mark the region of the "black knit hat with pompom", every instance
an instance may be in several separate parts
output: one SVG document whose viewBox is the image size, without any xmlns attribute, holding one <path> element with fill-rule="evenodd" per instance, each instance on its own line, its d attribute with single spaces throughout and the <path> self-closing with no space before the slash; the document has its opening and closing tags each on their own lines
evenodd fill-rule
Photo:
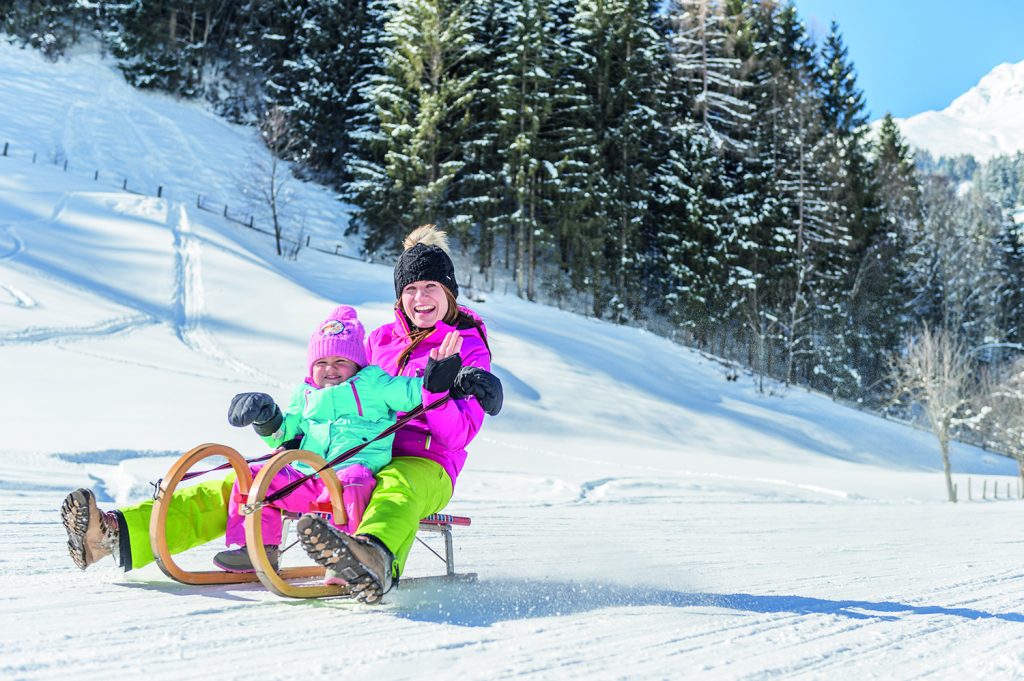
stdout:
<svg viewBox="0 0 1024 681">
<path fill-rule="evenodd" d="M 437 281 L 450 290 L 453 296 L 457 297 L 459 290 L 455 275 L 453 263 L 446 250 L 440 246 L 429 242 L 430 238 L 415 242 L 402 253 L 395 267 L 394 276 L 396 299 L 400 299 L 402 290 L 409 284 L 418 281 Z"/>
</svg>

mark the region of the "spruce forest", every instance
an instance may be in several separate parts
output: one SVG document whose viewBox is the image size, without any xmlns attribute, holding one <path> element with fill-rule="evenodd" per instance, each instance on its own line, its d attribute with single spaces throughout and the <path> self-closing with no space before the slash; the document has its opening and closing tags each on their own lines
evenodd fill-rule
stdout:
<svg viewBox="0 0 1024 681">
<path fill-rule="evenodd" d="M 871 127 L 839 25 L 812 36 L 793 5 L 773 0 L 54 0 L 2 0 L 5 34 L 58 60 L 75 43 L 99 44 L 132 84 L 202 101 L 232 121 L 256 125 L 283 118 L 288 143 L 275 146 L 297 175 L 333 186 L 355 209 L 348 231 L 364 237 L 367 253 L 394 253 L 411 227 L 436 222 L 454 235 L 472 289 L 497 289 L 619 323 L 645 327 L 748 368 L 755 376 L 811 388 L 870 406 L 919 416 L 940 399 L 904 362 L 923 338 L 950 343 L 969 364 L 968 379 L 948 406 L 946 429 L 1013 453 L 1023 447 L 1020 419 L 992 415 L 1021 412 L 1021 344 L 1024 340 L 1024 244 L 1010 214 L 1024 199 L 1024 154 L 990 160 L 916 158 L 889 115 Z"/>
</svg>

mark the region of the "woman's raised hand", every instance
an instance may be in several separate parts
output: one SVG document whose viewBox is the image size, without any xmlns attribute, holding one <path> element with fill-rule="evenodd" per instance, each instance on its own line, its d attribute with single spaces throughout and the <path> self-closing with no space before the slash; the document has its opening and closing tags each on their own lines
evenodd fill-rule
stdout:
<svg viewBox="0 0 1024 681">
<path fill-rule="evenodd" d="M 430 349 L 429 358 L 439 361 L 458 354 L 461 350 L 463 339 L 462 335 L 457 331 L 450 331 L 445 336 L 440 345 L 436 348 Z"/>
</svg>

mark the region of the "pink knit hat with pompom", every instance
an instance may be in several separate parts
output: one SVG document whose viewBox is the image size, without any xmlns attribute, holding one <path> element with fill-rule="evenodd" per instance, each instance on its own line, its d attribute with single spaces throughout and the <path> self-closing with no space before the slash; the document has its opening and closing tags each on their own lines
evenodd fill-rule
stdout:
<svg viewBox="0 0 1024 681">
<path fill-rule="evenodd" d="M 365 331 L 357 316 L 356 310 L 349 306 L 343 305 L 335 308 L 328 318 L 321 323 L 311 337 L 308 349 L 307 360 L 309 375 L 312 375 L 312 367 L 316 361 L 329 356 L 339 356 L 350 360 L 362 367 L 368 365 L 364 345 Z"/>
</svg>

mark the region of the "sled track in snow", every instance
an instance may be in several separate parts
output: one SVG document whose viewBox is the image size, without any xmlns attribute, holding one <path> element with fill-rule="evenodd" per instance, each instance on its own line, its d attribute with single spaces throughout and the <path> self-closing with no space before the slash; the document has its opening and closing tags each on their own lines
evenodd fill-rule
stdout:
<svg viewBox="0 0 1024 681">
<path fill-rule="evenodd" d="M 157 323 L 147 315 L 133 315 L 103 321 L 93 325 L 81 327 L 31 327 L 17 332 L 6 334 L 0 334 L 0 345 L 8 345 L 64 341 L 71 341 L 119 334 L 136 330 L 144 326 Z"/>
<path fill-rule="evenodd" d="M 178 339 L 191 350 L 234 372 L 250 377 L 258 377 L 272 386 L 280 382 L 256 368 L 234 359 L 222 349 L 202 325 L 205 307 L 205 291 L 202 280 L 201 243 L 193 233 L 185 208 L 179 205 L 168 215 L 169 227 L 173 235 L 175 256 L 174 277 L 173 320 L 175 333 Z"/>
<path fill-rule="evenodd" d="M 24 244 L 17 234 L 15 229 L 10 225 L 5 225 L 0 227 L 8 236 L 12 243 L 10 247 L 0 253 L 0 262 L 16 258 L 21 253 L 24 251 Z"/>
<path fill-rule="evenodd" d="M 0 281 L 0 289 L 6 292 L 13 300 L 13 304 L 18 307 L 25 308 L 32 308 L 38 306 L 35 300 L 15 286 Z"/>
</svg>

